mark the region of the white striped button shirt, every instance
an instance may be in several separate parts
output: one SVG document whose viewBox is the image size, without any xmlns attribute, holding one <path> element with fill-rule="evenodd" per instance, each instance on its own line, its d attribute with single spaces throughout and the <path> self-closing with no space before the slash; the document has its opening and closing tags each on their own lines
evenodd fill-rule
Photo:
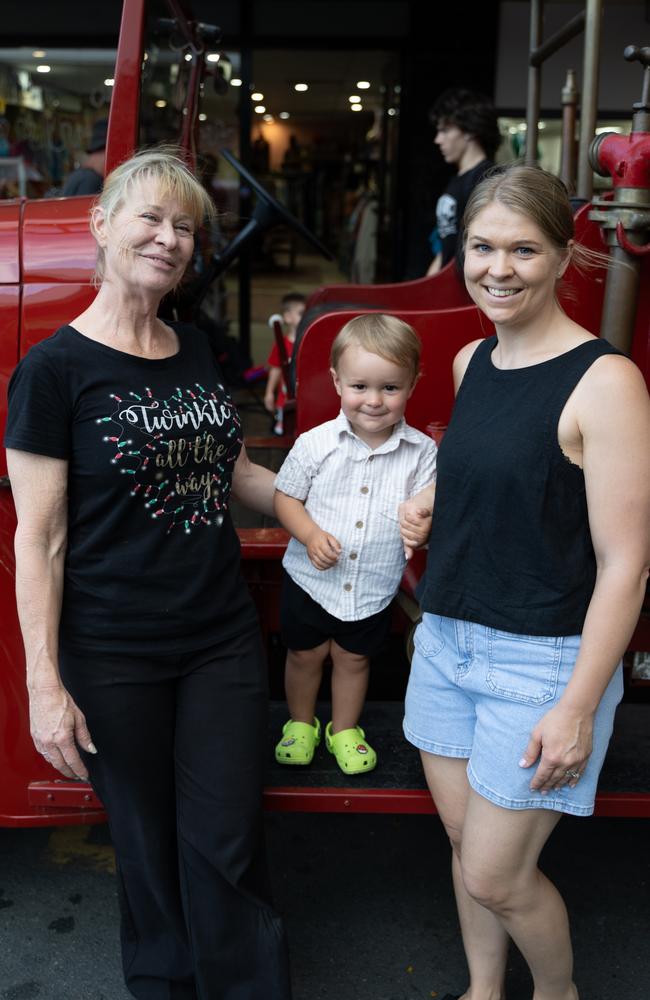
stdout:
<svg viewBox="0 0 650 1000">
<path fill-rule="evenodd" d="M 291 538 L 282 563 L 294 581 L 328 612 L 343 621 L 361 620 L 378 612 L 388 605 L 396 592 L 405 566 L 405 560 L 398 522 L 398 505 L 431 483 L 435 477 L 437 448 L 434 441 L 402 420 L 394 427 L 390 438 L 374 451 L 354 433 L 342 411 L 337 418 L 312 429 L 299 437 L 285 460 L 275 482 L 276 488 L 283 493 L 305 502 L 305 508 L 318 526 L 340 541 L 342 550 L 337 563 L 325 571 L 318 571 L 309 560 L 305 545 Z"/>
</svg>

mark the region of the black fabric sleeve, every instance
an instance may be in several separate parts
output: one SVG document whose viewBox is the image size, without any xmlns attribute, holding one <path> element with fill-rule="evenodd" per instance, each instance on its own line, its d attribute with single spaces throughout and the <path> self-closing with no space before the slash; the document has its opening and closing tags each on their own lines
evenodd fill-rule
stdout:
<svg viewBox="0 0 650 1000">
<path fill-rule="evenodd" d="M 72 409 L 70 399 L 54 367 L 41 348 L 37 347 L 32 349 L 18 365 L 10 380 L 8 394 L 8 413 L 4 444 L 8 448 L 60 459 L 70 459 Z"/>
</svg>

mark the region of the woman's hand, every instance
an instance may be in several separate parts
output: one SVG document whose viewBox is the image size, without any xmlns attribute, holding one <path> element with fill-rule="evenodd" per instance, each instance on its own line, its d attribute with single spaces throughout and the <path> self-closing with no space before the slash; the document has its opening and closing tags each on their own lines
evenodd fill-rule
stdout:
<svg viewBox="0 0 650 1000">
<path fill-rule="evenodd" d="M 274 413 L 276 408 L 275 403 L 275 395 L 272 391 L 271 393 L 267 392 L 264 396 L 264 405 L 266 410 L 270 413 Z"/>
<path fill-rule="evenodd" d="M 330 534 L 315 526 L 304 542 L 308 556 L 315 568 L 322 571 L 327 569 L 336 564 L 341 552 L 341 546 L 338 540 Z"/>
<path fill-rule="evenodd" d="M 539 764 L 529 788 L 545 793 L 568 785 L 575 788 L 592 752 L 593 714 L 580 712 L 563 705 L 561 701 L 542 717 L 531 733 L 530 739 L 520 763 L 523 768 L 531 767 L 539 758 Z"/>
<path fill-rule="evenodd" d="M 424 505 L 418 498 L 402 501 L 398 508 L 398 513 L 401 537 L 404 545 L 404 552 L 407 560 L 411 559 L 415 550 L 427 542 L 431 529 L 432 509 Z"/>
<path fill-rule="evenodd" d="M 30 689 L 30 715 L 32 739 L 38 752 L 63 775 L 69 778 L 87 780 L 88 772 L 78 751 L 79 745 L 91 753 L 97 752 L 92 740 L 83 714 L 62 685 Z"/>
</svg>

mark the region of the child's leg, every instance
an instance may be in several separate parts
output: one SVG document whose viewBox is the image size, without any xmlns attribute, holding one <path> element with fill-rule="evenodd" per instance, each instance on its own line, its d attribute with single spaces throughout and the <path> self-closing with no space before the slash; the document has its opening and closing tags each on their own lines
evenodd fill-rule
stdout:
<svg viewBox="0 0 650 1000">
<path fill-rule="evenodd" d="M 331 685 L 332 701 L 332 733 L 335 734 L 343 730 L 353 728 L 358 724 L 364 704 L 369 678 L 369 658 L 364 655 L 350 652 L 341 647 L 335 640 L 331 640 L 330 649 L 333 665 Z"/>
<path fill-rule="evenodd" d="M 285 671 L 285 691 L 291 719 L 313 725 L 317 695 L 321 683 L 324 661 L 330 650 L 330 641 L 328 640 L 312 649 L 302 650 L 288 650 Z"/>
</svg>

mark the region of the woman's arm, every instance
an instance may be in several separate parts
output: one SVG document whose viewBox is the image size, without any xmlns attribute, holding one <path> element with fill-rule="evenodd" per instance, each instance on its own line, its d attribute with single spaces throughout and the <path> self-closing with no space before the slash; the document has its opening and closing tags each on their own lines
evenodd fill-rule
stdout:
<svg viewBox="0 0 650 1000">
<path fill-rule="evenodd" d="M 542 753 L 542 759 L 530 787 L 547 790 L 566 782 L 565 770 L 582 771 L 591 752 L 591 737 L 594 713 L 634 630 L 643 601 L 650 562 L 650 403 L 643 378 L 635 365 L 623 358 L 608 358 L 595 365 L 576 391 L 576 413 L 583 444 L 583 463 L 591 535 L 597 562 L 596 583 L 584 624 L 579 655 L 570 680 L 559 703 L 538 723 L 524 756 L 528 766 Z"/>
<path fill-rule="evenodd" d="M 341 551 L 341 545 L 335 537 L 320 528 L 305 509 L 304 502 L 279 491 L 275 493 L 275 510 L 277 518 L 290 534 L 306 547 L 308 556 L 313 565 L 320 570 L 328 569 L 337 562 Z"/>
<path fill-rule="evenodd" d="M 78 752 L 77 743 L 91 752 L 96 752 L 82 714 L 61 683 L 58 667 L 58 633 L 63 587 L 63 573 L 67 536 L 67 461 L 7 449 L 7 456 L 10 480 L 18 518 L 15 540 L 17 605 L 25 650 L 32 736 L 37 750 L 66 777 L 87 779 L 87 770 Z"/>
<path fill-rule="evenodd" d="M 233 496 L 246 506 L 255 511 L 270 517 L 274 517 L 274 508 L 273 504 L 275 488 L 275 474 L 268 469 L 250 461 L 243 445 L 240 454 L 235 464 L 233 473 L 232 488 Z"/>
</svg>

